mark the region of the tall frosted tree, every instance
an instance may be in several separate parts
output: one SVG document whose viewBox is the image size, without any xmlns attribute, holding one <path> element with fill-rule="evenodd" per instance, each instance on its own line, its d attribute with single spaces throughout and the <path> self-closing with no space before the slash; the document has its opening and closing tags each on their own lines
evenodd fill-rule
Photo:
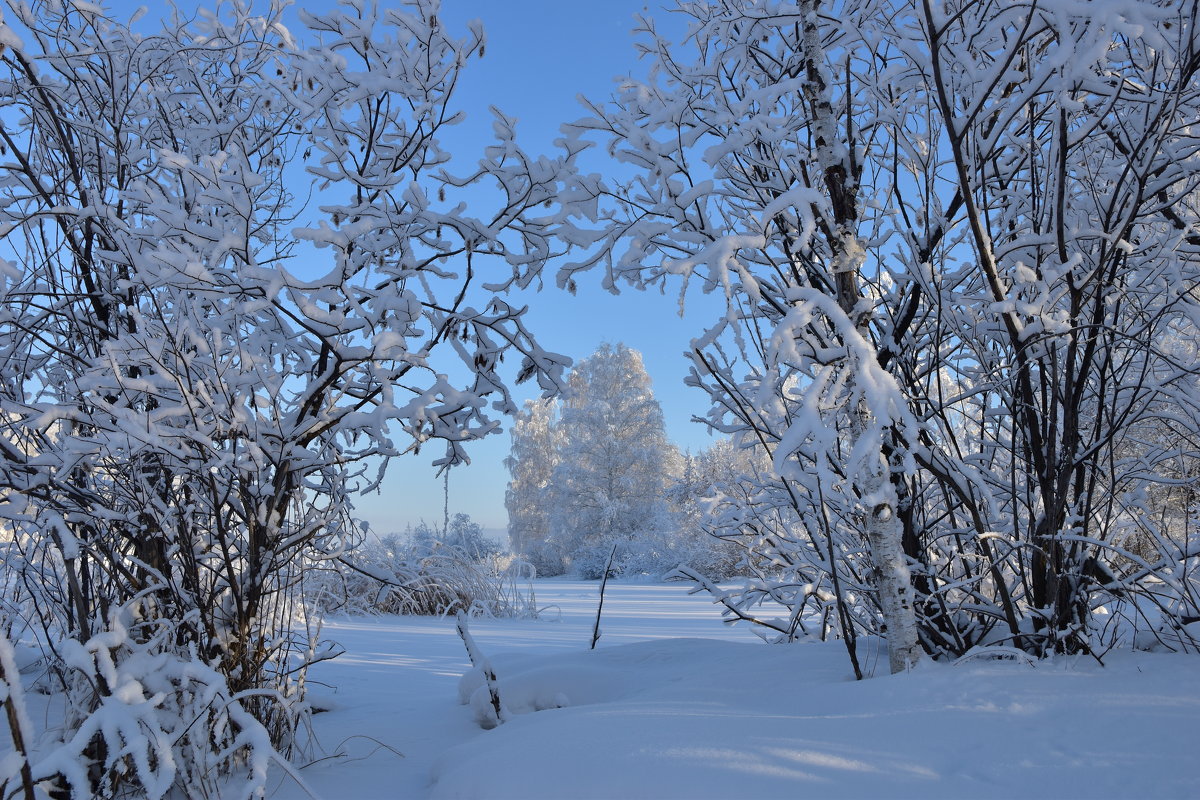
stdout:
<svg viewBox="0 0 1200 800">
<path fill-rule="evenodd" d="M 665 433 L 662 410 L 654 395 L 640 354 L 622 344 L 605 344 L 571 371 L 559 425 L 562 437 L 561 456 L 553 477 L 554 500 L 551 509 L 551 538 L 563 553 L 575 553 L 577 562 L 595 560 L 601 551 L 607 552 L 611 545 L 649 539 L 672 527 L 664 493 L 677 456 Z"/>
<path fill-rule="evenodd" d="M 559 404 L 555 398 L 527 401 L 523 411 L 518 414 L 511 430 L 511 452 L 505 463 L 511 474 L 505 498 L 509 522 L 510 545 L 513 552 L 522 555 L 534 565 L 540 574 L 559 574 L 563 568 L 563 560 L 549 547 L 550 517 L 550 487 L 552 478 L 559 461 L 560 432 L 556 424 Z"/>
</svg>

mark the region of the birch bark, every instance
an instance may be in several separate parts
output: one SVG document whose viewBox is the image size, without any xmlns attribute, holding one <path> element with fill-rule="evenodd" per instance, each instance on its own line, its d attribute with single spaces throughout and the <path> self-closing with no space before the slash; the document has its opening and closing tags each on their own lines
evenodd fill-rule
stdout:
<svg viewBox="0 0 1200 800">
<path fill-rule="evenodd" d="M 820 35 L 818 12 L 820 0 L 802 0 L 802 44 L 806 75 L 804 91 L 811 110 L 815 151 L 829 199 L 831 217 L 825 228 L 832 255 L 832 269 L 838 304 L 851 320 L 865 342 L 870 342 L 867 332 L 869 309 L 863 304 L 858 277 L 866 254 L 856 235 L 858 182 L 852 155 L 853 139 L 843 143 L 838 140 L 838 122 L 831 99 L 831 80 Z M 921 650 L 918 641 L 910 573 L 902 545 L 903 528 L 897 512 L 897 497 L 883 449 L 883 431 L 873 424 L 873 410 L 860 401 L 847 410 L 851 437 L 855 442 L 866 436 L 876 436 L 875 450 L 853 480 L 864 509 L 864 532 L 870 545 L 875 566 L 880 604 L 887 632 L 891 673 L 906 671 L 920 660 Z M 862 380 L 862 367 L 851 371 L 851 380 Z"/>
</svg>

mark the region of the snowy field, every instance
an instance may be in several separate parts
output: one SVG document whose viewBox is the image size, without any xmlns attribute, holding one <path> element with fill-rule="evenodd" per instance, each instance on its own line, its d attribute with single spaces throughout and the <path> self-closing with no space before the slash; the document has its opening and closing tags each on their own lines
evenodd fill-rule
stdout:
<svg viewBox="0 0 1200 800">
<path fill-rule="evenodd" d="M 513 719 L 493 730 L 483 730 L 459 698 L 459 682 L 470 666 L 452 620 L 386 617 L 331 620 L 325 633 L 346 647 L 345 655 L 312 670 L 313 693 L 335 707 L 315 717 L 316 761 L 301 771 L 312 790 L 322 798 L 836 798 L 845 797 L 984 798 L 1200 798 L 1195 742 L 1200 741 L 1200 657 L 1142 653 L 1110 653 L 1103 669 L 1089 658 L 1064 658 L 1039 664 L 980 662 L 924 666 L 909 675 L 887 677 L 887 656 L 865 641 L 859 657 L 878 677 L 855 683 L 839 643 L 765 646 L 745 626 L 725 627 L 706 599 L 687 595 L 683 585 L 609 584 L 598 651 L 587 652 L 598 593 L 595 582 L 538 581 L 538 605 L 551 606 L 539 621 L 473 620 L 471 632 L 497 671 Z M 307 797 L 294 783 L 277 779 L 271 795 L 282 800 Z"/>
</svg>

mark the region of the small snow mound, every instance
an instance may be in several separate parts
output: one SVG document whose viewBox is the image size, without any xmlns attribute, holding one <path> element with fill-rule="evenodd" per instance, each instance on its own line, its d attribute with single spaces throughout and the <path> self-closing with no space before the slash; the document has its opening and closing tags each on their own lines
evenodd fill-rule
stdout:
<svg viewBox="0 0 1200 800">
<path fill-rule="evenodd" d="M 524 714 L 572 706 L 591 705 L 621 701 L 653 687 L 676 682 L 686 673 L 698 641 L 682 639 L 665 644 L 637 645 L 583 652 L 557 657 L 550 662 L 537 657 L 502 654 L 490 661 L 496 674 L 501 702 L 510 714 Z M 458 686 L 459 703 L 470 706 L 476 722 L 490 728 L 494 713 L 483 672 L 479 667 L 473 667 L 461 676 Z M 635 682 L 630 680 L 631 673 L 641 673 L 641 678 Z"/>
<path fill-rule="evenodd" d="M 1020 662 L 1032 667 L 1037 667 L 1037 660 L 1027 653 L 1017 648 L 1001 646 L 979 646 L 973 648 L 952 663 L 956 666 L 965 664 L 975 661 L 991 661 Z"/>
</svg>

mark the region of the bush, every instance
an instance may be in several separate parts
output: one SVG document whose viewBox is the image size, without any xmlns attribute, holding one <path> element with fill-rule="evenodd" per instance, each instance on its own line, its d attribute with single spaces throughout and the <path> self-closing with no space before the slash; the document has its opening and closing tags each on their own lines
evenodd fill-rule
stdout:
<svg viewBox="0 0 1200 800">
<path fill-rule="evenodd" d="M 422 556 L 431 554 L 438 547 L 447 546 L 460 550 L 472 562 L 481 562 L 501 554 L 499 545 L 485 537 L 480 526 L 471 520 L 468 514 L 459 513 L 454 515 L 442 531 L 423 521 L 415 528 L 410 527 L 405 536 L 407 544 L 394 534 L 384 537 L 384 542 L 393 549 L 405 549 L 412 555 Z"/>
<path fill-rule="evenodd" d="M 562 575 L 569 571 L 570 563 L 560 550 L 551 543 L 542 541 L 530 543 L 520 557 L 534 569 L 537 576 L 546 577 L 553 577 Z"/>
<path fill-rule="evenodd" d="M 612 551 L 612 544 L 600 542 L 582 547 L 572 556 L 572 567 L 581 579 L 588 580 L 601 580 L 604 576 L 605 566 Z M 629 543 L 623 543 L 618 545 L 616 554 L 613 558 L 609 577 L 617 577 L 627 574 Z"/>
<path fill-rule="evenodd" d="M 395 536 L 366 545 L 325 567 L 309 580 L 308 595 L 314 608 L 325 613 L 424 615 L 446 616 L 462 612 L 499 617 L 535 617 L 537 612 L 533 590 L 529 580 L 537 573 L 532 565 L 492 551 L 480 559 L 477 547 L 471 550 L 437 541 L 405 545 Z"/>
<path fill-rule="evenodd" d="M 157 619 L 141 623 L 142 611 L 134 603 L 113 612 L 105 626 L 85 642 L 69 636 L 54 642 L 45 680 L 54 682 L 61 705 L 60 722 L 49 727 L 40 738 L 34 735 L 31 719 L 22 707 L 24 689 L 10 640 L 0 634 L 0 685 L 21 713 L 8 714 L 9 732 L 15 748 L 0 779 L 0 796 L 15 795 L 18 771 L 26 788 L 38 782 L 54 796 L 106 798 L 217 797 L 253 797 L 265 790 L 268 764 L 274 762 L 296 777 L 274 742 L 291 743 L 301 708 L 295 699 L 258 691 L 232 692 L 224 675 L 210 663 L 176 645 L 179 623 Z M 272 732 L 258 718 L 271 719 Z"/>
<path fill-rule="evenodd" d="M 628 576 L 664 577 L 680 566 L 687 566 L 713 580 L 722 580 L 739 573 L 743 567 L 743 550 L 735 544 L 701 532 L 692 533 L 680 532 L 651 532 L 636 538 L 619 541 L 609 577 Z M 614 542 L 609 540 L 585 545 L 575 552 L 571 559 L 571 567 L 583 580 L 597 580 L 603 577 L 604 569 Z"/>
</svg>

